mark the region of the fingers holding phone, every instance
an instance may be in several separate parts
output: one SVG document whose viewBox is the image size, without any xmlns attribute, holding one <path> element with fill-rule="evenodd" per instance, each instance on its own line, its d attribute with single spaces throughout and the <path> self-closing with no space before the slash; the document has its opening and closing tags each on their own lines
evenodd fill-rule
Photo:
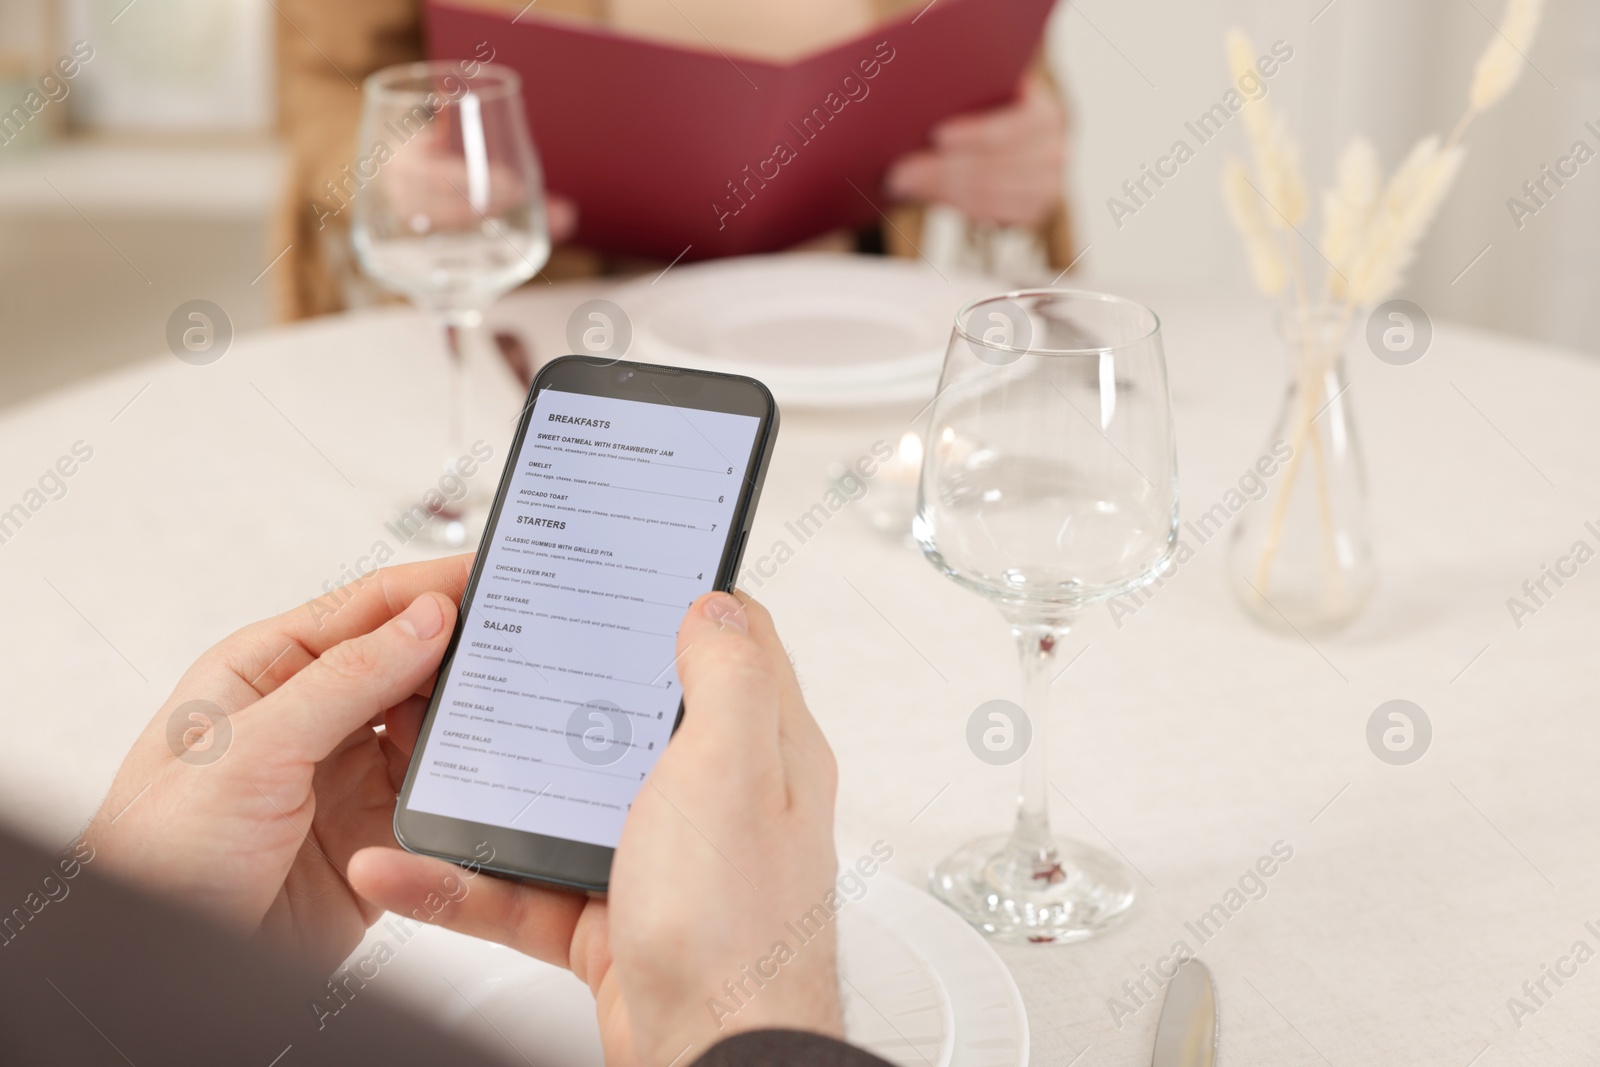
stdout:
<svg viewBox="0 0 1600 1067">
<path fill-rule="evenodd" d="M 836 861 L 832 832 L 835 770 L 832 754 L 806 707 L 786 652 L 765 610 L 751 599 L 714 592 L 692 605 L 678 634 L 685 705 L 683 724 L 634 804 L 613 864 L 610 900 L 610 945 L 635 1047 L 645 1062 L 669 1062 L 688 1048 L 699 1050 L 732 1033 L 770 1026 L 840 1035 L 836 939 L 827 898 L 834 892 Z"/>
<path fill-rule="evenodd" d="M 451 590 L 459 591 L 468 563 L 458 558 L 382 571 L 340 593 L 340 610 L 315 620 L 318 601 L 246 628 L 213 647 L 191 668 L 130 750 L 86 834 L 104 868 L 237 930 L 296 946 L 320 963 L 333 964 L 353 948 L 376 911 L 350 891 L 340 870 L 349 855 L 367 845 L 391 840 L 394 788 L 406 761 L 373 726 L 377 718 L 421 715 L 414 697 L 437 667 L 456 615 Z"/>
<path fill-rule="evenodd" d="M 777 1027 L 841 1034 L 836 938 L 829 912 L 837 864 L 832 838 L 835 762 L 805 703 L 788 657 L 766 610 L 749 598 L 714 592 L 696 600 L 678 632 L 685 707 L 683 723 L 630 810 L 612 866 L 609 900 L 489 877 L 473 877 L 469 890 L 435 911 L 424 903 L 460 868 L 436 859 L 376 847 L 357 854 L 349 868 L 350 881 L 364 897 L 383 907 L 501 943 L 576 971 L 595 993 L 608 1062 L 668 1063 L 692 1046 L 687 1063 L 716 1040 L 744 1030 Z"/>
<path fill-rule="evenodd" d="M 389 847 L 369 847 L 354 854 L 347 871 L 351 885 L 366 900 L 387 911 L 508 946 L 527 955 L 576 971 L 590 931 L 579 929 L 604 915 L 605 903 L 576 892 L 488 877 L 471 868 Z M 465 891 L 449 891 L 458 883 L 465 886 Z"/>
<path fill-rule="evenodd" d="M 684 685 L 686 712 L 681 731 L 693 736 L 708 735 L 708 743 L 731 743 L 749 734 L 783 766 L 782 785 L 806 803 L 832 805 L 836 774 L 833 755 L 819 726 L 809 712 L 787 653 L 766 608 L 746 594 L 711 593 L 696 603 L 679 632 L 679 669 Z M 771 706 L 752 707 L 745 694 L 771 689 Z M 750 761 L 743 760 L 728 773 L 747 773 Z M 690 687 L 702 690 L 702 700 L 691 704 Z M 691 723 L 688 707 L 700 709 Z M 768 774 L 769 783 L 780 782 L 779 776 Z M 738 684 L 743 673 L 746 684 Z"/>
</svg>

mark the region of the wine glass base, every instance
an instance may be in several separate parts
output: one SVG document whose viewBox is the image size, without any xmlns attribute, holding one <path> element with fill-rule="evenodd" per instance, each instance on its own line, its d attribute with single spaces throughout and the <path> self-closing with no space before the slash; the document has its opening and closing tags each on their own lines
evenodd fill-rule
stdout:
<svg viewBox="0 0 1600 1067">
<path fill-rule="evenodd" d="M 930 873 L 930 891 L 985 935 L 998 940 L 1017 943 L 1068 943 L 1092 938 L 1116 924 L 1132 908 L 1137 892 L 1125 865 L 1095 848 L 1073 840 L 1056 839 L 1054 863 L 1039 865 L 1030 852 L 1015 848 L 1012 835 L 998 834 L 969 841 L 934 867 Z"/>
</svg>

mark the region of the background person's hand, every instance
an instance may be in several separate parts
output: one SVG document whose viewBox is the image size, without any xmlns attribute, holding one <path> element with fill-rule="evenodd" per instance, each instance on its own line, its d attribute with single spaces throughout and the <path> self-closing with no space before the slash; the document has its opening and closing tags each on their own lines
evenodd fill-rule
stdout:
<svg viewBox="0 0 1600 1067">
<path fill-rule="evenodd" d="M 890 193 L 902 199 L 954 206 L 974 221 L 1032 227 L 1044 223 L 1064 198 L 1063 171 L 1067 148 L 1065 111 L 1054 89 L 1039 79 L 1028 79 L 1015 102 L 988 111 L 953 117 L 936 126 L 931 135 L 931 148 L 908 154 L 892 166 L 886 179 Z"/>
<path fill-rule="evenodd" d="M 96 850 L 95 866 L 208 914 L 237 931 L 289 943 L 309 959 L 331 967 L 353 950 L 380 910 L 357 897 L 342 870 L 359 847 L 393 841 L 391 814 L 407 757 L 373 727 L 383 722 L 414 737 L 426 706 L 425 698 L 449 637 L 472 557 L 460 557 L 382 570 L 332 596 L 240 630 L 200 656 L 135 743 L 84 836 Z M 222 724 L 207 724 L 213 707 L 227 714 Z"/>
<path fill-rule="evenodd" d="M 398 218 L 417 219 L 419 225 L 430 229 L 449 230 L 473 229 L 487 219 L 499 218 L 527 194 L 518 171 L 500 161 L 490 161 L 483 179 L 487 200 L 474 205 L 467 192 L 473 187 L 464 158 L 440 145 L 443 135 L 431 127 L 404 146 L 376 171 L 384 195 L 388 197 Z M 576 232 L 578 208 L 572 199 L 545 190 L 546 219 L 551 243 L 562 244 Z"/>
<path fill-rule="evenodd" d="M 609 904 L 570 893 L 491 878 L 476 879 L 469 894 L 439 912 L 437 922 L 572 969 L 595 993 L 607 1063 L 657 1066 L 691 1061 L 722 1037 L 747 1030 L 782 1027 L 842 1036 L 834 926 L 827 904 L 834 890 L 836 859 L 832 830 L 836 769 L 826 741 L 807 708 L 768 613 L 752 601 L 714 592 L 692 604 L 678 635 L 679 667 L 686 707 L 684 720 L 632 807 L 613 863 Z M 411 913 L 452 868 L 438 860 L 372 848 L 353 857 L 349 875 L 362 895 L 399 913 Z M 802 944 L 785 925 L 808 917 L 817 933 Z M 746 977 L 751 969 L 768 974 L 759 988 Z M 743 983 L 748 992 L 729 996 L 728 982 Z"/>
</svg>

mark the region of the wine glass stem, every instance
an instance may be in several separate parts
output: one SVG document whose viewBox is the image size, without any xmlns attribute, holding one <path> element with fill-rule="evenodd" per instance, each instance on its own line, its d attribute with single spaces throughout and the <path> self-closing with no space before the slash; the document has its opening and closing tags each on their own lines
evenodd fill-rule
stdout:
<svg viewBox="0 0 1600 1067">
<path fill-rule="evenodd" d="M 1023 706 L 1031 727 L 1031 740 L 1022 760 L 1018 812 L 1011 842 L 1012 851 L 1032 865 L 1035 879 L 1049 879 L 1060 869 L 1049 822 L 1049 797 L 1050 783 L 1048 759 L 1049 691 L 1055 676 L 1058 649 L 1068 632 L 1068 626 L 1057 624 L 1013 625 L 1013 634 L 1017 642 L 1023 681 Z"/>
<path fill-rule="evenodd" d="M 445 317 L 445 356 L 450 362 L 450 427 L 448 427 L 451 457 L 461 453 L 462 445 L 466 445 L 467 425 L 466 369 L 461 334 L 467 327 L 456 318 Z"/>
<path fill-rule="evenodd" d="M 450 452 L 446 459 L 447 465 L 466 452 L 466 372 L 465 361 L 469 335 L 481 319 L 478 313 L 446 313 L 442 318 L 444 344 L 448 361 L 448 445 Z"/>
</svg>

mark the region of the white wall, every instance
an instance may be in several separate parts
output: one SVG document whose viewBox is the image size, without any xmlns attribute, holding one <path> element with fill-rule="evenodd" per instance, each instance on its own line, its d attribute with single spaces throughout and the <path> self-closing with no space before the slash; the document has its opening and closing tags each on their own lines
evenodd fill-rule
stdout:
<svg viewBox="0 0 1600 1067">
<path fill-rule="evenodd" d="M 1370 137 L 1388 169 L 1429 129 L 1446 135 L 1462 112 L 1474 62 L 1504 12 L 1501 0 L 1193 0 L 1076 0 L 1058 10 L 1051 29 L 1051 50 L 1074 102 L 1077 127 L 1072 188 L 1085 241 L 1094 245 L 1084 262 L 1093 285 L 1148 284 L 1230 292 L 1250 292 L 1243 251 L 1224 213 L 1219 189 L 1226 154 L 1246 153 L 1238 119 L 1118 229 L 1105 203 L 1180 136 L 1196 141 L 1182 126 L 1220 98 L 1228 86 L 1221 37 L 1231 24 L 1245 28 L 1261 52 L 1279 38 L 1293 46 L 1295 57 L 1270 81 L 1270 100 L 1289 115 L 1314 190 L 1330 183 L 1335 156 L 1354 133 Z M 1580 137 L 1600 152 L 1600 136 L 1583 128 L 1585 119 L 1600 127 L 1600 5 L 1591 0 L 1551 0 L 1527 70 L 1509 98 L 1472 128 L 1466 167 L 1402 292 L 1438 318 L 1461 320 L 1600 353 L 1600 158 L 1589 164 L 1519 231 L 1504 203 L 1546 162 L 1553 164 Z M 1311 240 L 1319 238 L 1320 211 L 1305 230 Z M 1471 270 L 1451 284 L 1485 246 L 1493 246 Z"/>
</svg>

